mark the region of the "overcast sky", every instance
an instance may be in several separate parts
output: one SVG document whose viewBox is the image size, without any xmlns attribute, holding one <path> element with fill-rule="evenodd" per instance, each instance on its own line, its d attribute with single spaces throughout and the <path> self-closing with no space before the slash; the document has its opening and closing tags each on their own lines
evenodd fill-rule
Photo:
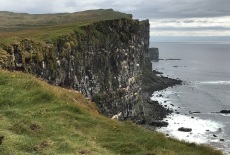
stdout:
<svg viewBox="0 0 230 155">
<path fill-rule="evenodd" d="M 75 12 L 92 9 L 98 9 L 102 8 L 105 9 L 112 8 L 115 10 L 133 14 L 134 18 L 143 19 L 150 19 L 151 27 L 151 41 L 179 41 L 190 40 L 194 41 L 199 40 L 208 41 L 213 40 L 226 41 L 230 41 L 230 0 L 0 0 L 0 10 L 3 11 L 22 12 L 31 13 L 48 13 L 71 12 Z"/>
</svg>

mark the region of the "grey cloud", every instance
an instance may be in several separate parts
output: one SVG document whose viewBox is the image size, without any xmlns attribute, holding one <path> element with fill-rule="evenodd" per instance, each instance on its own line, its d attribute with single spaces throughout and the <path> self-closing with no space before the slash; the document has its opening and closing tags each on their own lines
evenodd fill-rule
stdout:
<svg viewBox="0 0 230 155">
<path fill-rule="evenodd" d="M 75 1 L 71 1 L 69 0 L 65 3 L 65 7 L 76 7 L 76 5 Z"/>
<path fill-rule="evenodd" d="M 5 11 L 9 10 L 10 11 L 22 12 L 35 13 L 39 13 L 66 12 L 66 10 L 70 10 L 74 12 L 81 11 L 85 8 L 112 8 L 115 10 L 121 11 L 133 14 L 135 18 L 177 18 L 200 17 L 208 17 L 225 16 L 230 15 L 230 10 L 229 8 L 230 4 L 230 0 L 153 0 L 138 0 L 134 1 L 130 0 L 119 0 L 115 1 L 111 0 L 89 0 L 85 1 L 73 0 L 58 0 L 54 1 L 40 0 L 1 0 L 0 5 L 0 10 Z M 59 4 L 63 6 L 54 7 Z"/>
<path fill-rule="evenodd" d="M 190 19 L 186 19 L 184 20 L 180 20 L 182 21 L 176 20 L 163 20 L 159 22 L 164 23 L 188 23 L 186 24 L 191 23 L 210 23 L 210 21 L 206 20 L 198 20 L 200 21 Z"/>
<path fill-rule="evenodd" d="M 184 23 L 192 23 L 196 21 L 193 20 L 185 20 Z"/>
<path fill-rule="evenodd" d="M 217 30 L 221 32 L 222 30 L 222 32 L 225 31 L 230 31 L 230 27 L 226 27 L 228 28 L 224 27 L 217 26 L 215 27 L 185 27 L 187 28 L 183 27 L 161 27 L 151 28 L 151 31 L 202 31 L 213 30 Z"/>
<path fill-rule="evenodd" d="M 175 3 L 175 0 L 168 0 L 164 1 L 160 0 L 157 0 L 153 1 L 149 1 L 144 5 L 140 6 L 136 12 L 135 15 L 139 17 L 144 17 L 149 16 L 153 18 L 178 18 L 199 17 L 210 17 L 225 16 L 230 15 L 230 10 L 228 6 L 230 6 L 230 1 L 228 0 L 177 0 Z"/>
<path fill-rule="evenodd" d="M 154 42 L 183 42 L 187 41 L 185 42 L 193 41 L 191 42 L 197 41 L 195 42 L 200 41 L 206 41 L 204 42 L 211 41 L 217 42 L 224 41 L 222 42 L 229 41 L 230 39 L 230 37 L 226 36 L 215 36 L 217 37 L 198 36 L 194 37 L 196 36 L 157 36 L 159 37 L 154 37 L 149 41 Z"/>
</svg>

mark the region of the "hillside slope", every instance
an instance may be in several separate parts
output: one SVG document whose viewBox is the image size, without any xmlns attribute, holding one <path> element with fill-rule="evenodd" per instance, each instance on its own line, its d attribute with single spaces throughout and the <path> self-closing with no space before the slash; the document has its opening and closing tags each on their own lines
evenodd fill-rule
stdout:
<svg viewBox="0 0 230 155">
<path fill-rule="evenodd" d="M 49 42 L 57 39 L 58 37 L 67 35 L 69 33 L 75 31 L 79 31 L 80 27 L 92 23 L 100 21 L 119 19 L 123 18 L 132 19 L 132 15 L 119 12 L 115 11 L 112 9 L 101 9 L 97 10 L 89 10 L 80 12 L 70 13 L 43 14 L 38 14 L 16 13 L 4 11 L 0 11 L 0 20 L 1 18 L 0 27 L 0 47 L 7 44 L 18 44 L 22 40 L 26 38 L 33 39 L 33 40 Z"/>
<path fill-rule="evenodd" d="M 85 99 L 82 95 L 74 91 L 50 85 L 45 82 L 30 75 L 19 72 L 11 72 L 0 70 L 0 137 L 4 137 L 0 145 L 0 154 L 8 155 L 45 154 L 84 154 L 93 155 L 97 154 L 106 155 L 112 154 L 165 155 L 220 155 L 221 153 L 205 146 L 199 146 L 195 144 L 190 144 L 167 138 L 163 135 L 155 132 L 144 129 L 129 122 L 118 122 L 105 117 L 98 114 L 95 104 L 90 101 Z"/>
<path fill-rule="evenodd" d="M 6 32 L 19 31 L 28 29 L 32 29 L 47 26 L 55 26 L 63 24 L 90 21 L 106 20 L 122 18 L 132 18 L 132 14 L 127 14 L 115 11 L 111 9 L 103 10 L 105 9 L 101 9 L 97 10 L 89 10 L 81 12 L 69 13 L 44 14 L 37 14 L 17 13 L 2 11 L 0 11 L 0 17 L 1 21 L 0 26 L 0 32 Z"/>
</svg>

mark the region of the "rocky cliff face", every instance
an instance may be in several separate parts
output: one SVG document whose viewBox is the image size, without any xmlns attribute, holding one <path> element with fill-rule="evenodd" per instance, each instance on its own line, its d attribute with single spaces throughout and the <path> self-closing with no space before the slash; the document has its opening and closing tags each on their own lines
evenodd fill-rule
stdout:
<svg viewBox="0 0 230 155">
<path fill-rule="evenodd" d="M 142 21 L 122 18 L 124 19 L 117 19 L 97 22 L 83 26 L 77 31 L 64 36 L 60 37 L 54 41 L 46 42 L 27 39 L 22 40 L 20 43 L 8 46 L 4 46 L 1 50 L 1 55 L 0 64 L 5 68 L 21 70 L 37 75 L 45 79 L 50 83 L 61 86 L 77 90 L 81 92 L 87 97 L 92 99 L 98 106 L 102 113 L 110 117 L 120 112 L 122 112 L 123 117 L 131 117 L 139 115 L 143 113 L 143 99 L 141 93 L 141 82 L 142 72 L 145 65 L 145 61 L 148 56 L 149 38 L 149 24 L 148 20 Z"/>
</svg>

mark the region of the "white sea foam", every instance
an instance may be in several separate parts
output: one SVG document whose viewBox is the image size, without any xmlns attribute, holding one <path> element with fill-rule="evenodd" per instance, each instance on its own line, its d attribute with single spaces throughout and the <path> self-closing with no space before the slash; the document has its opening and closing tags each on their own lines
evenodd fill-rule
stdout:
<svg viewBox="0 0 230 155">
<path fill-rule="evenodd" d="M 164 90 L 160 91 L 153 92 L 155 93 L 153 94 L 152 95 L 151 100 L 156 101 L 158 101 L 158 103 L 164 106 L 165 105 L 167 105 L 167 108 L 174 109 L 176 109 L 176 107 L 170 103 L 172 102 L 170 100 L 169 102 L 169 97 L 172 95 L 177 95 L 179 94 L 175 93 L 174 92 L 167 89 Z"/>
<path fill-rule="evenodd" d="M 214 121 L 201 119 L 202 118 L 186 115 L 184 115 L 180 113 L 179 114 L 173 113 L 175 114 L 170 115 L 166 118 L 163 120 L 168 122 L 169 123 L 168 127 L 165 127 L 159 128 L 156 130 L 162 133 L 167 134 L 171 137 L 188 142 L 202 144 L 210 144 L 218 149 L 224 149 L 225 153 L 229 152 L 229 144 L 230 144 L 226 138 L 225 128 L 223 124 Z M 152 100 L 156 100 L 157 101 L 162 105 L 175 111 L 180 109 L 177 104 L 176 99 L 175 101 L 175 96 L 180 97 L 180 95 L 184 93 L 180 91 L 175 91 L 175 89 L 168 88 L 168 89 L 161 91 L 154 92 L 154 93 L 151 98 Z M 186 132 L 178 131 L 179 127 L 190 128 L 193 130 L 190 132 Z M 220 139 L 224 139 L 224 142 L 220 142 Z M 228 116 L 227 114 L 226 117 Z"/>
<path fill-rule="evenodd" d="M 220 114 L 225 117 L 230 117 L 230 114 Z"/>
<path fill-rule="evenodd" d="M 188 116 L 178 114 L 174 114 L 165 119 L 166 122 L 167 120 L 169 124 L 168 127 L 161 128 L 157 129 L 159 131 L 166 134 L 169 134 L 170 137 L 173 137 L 177 139 L 182 140 L 189 142 L 202 143 L 215 142 L 216 139 L 213 138 L 213 133 L 217 134 L 218 138 L 218 139 L 222 136 L 223 132 L 222 130 L 223 126 L 222 124 L 209 120 L 203 120 L 197 117 L 193 118 L 192 118 Z M 178 131 L 178 127 L 179 129 L 180 127 L 191 128 L 192 130 L 192 132 L 184 132 Z"/>
<path fill-rule="evenodd" d="M 198 84 L 211 84 L 215 85 L 218 84 L 225 85 L 229 85 L 230 83 L 230 81 L 204 81 L 200 82 L 195 82 Z"/>
<path fill-rule="evenodd" d="M 220 123 L 209 120 L 205 120 L 201 119 L 198 117 L 192 117 L 187 115 L 177 114 L 173 114 L 164 119 L 165 122 L 166 120 L 169 124 L 168 127 L 165 127 L 157 129 L 157 131 L 167 134 L 171 137 L 189 142 L 193 142 L 201 144 L 204 143 L 208 143 L 218 141 L 222 137 L 224 132 L 223 129 L 224 126 Z M 167 107 L 174 110 L 178 108 L 177 107 L 176 103 L 172 103 L 169 99 L 171 95 L 176 96 L 174 95 L 179 96 L 181 92 L 177 92 L 171 91 L 169 87 L 167 90 L 161 91 L 154 92 L 154 93 L 151 98 L 152 100 L 156 100 L 157 101 L 161 104 L 163 105 L 167 105 Z M 178 131 L 178 127 L 179 129 L 180 127 L 191 128 L 193 132 L 184 132 Z M 217 135 L 218 138 L 214 138 L 213 134 Z"/>
</svg>

